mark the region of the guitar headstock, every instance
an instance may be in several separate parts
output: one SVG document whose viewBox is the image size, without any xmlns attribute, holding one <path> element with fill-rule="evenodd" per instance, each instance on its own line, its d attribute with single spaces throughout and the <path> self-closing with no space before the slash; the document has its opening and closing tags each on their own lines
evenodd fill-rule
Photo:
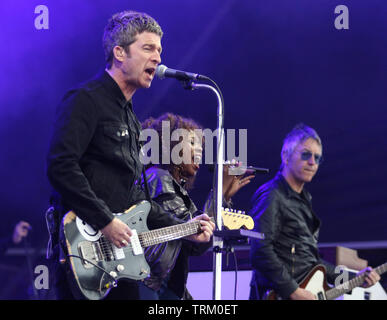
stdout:
<svg viewBox="0 0 387 320">
<path fill-rule="evenodd" d="M 245 214 L 245 212 L 239 210 L 239 211 L 231 209 L 225 208 L 226 209 L 222 209 L 222 213 L 223 223 L 224 227 L 225 227 L 230 230 L 235 230 L 243 228 L 245 229 L 252 230 L 254 227 L 254 222 L 252 218 L 248 215 Z"/>
</svg>

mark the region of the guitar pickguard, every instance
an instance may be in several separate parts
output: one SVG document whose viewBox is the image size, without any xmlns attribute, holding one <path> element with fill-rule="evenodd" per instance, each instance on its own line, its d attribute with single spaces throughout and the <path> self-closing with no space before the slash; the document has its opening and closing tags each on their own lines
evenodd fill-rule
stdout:
<svg viewBox="0 0 387 320">
<path fill-rule="evenodd" d="M 76 225 L 78 229 L 79 232 L 85 240 L 92 241 L 96 241 L 101 237 L 102 233 L 99 231 L 97 231 L 94 229 L 88 224 L 82 220 L 77 216 L 76 219 Z"/>
<path fill-rule="evenodd" d="M 305 289 L 311 292 L 315 295 L 318 300 L 326 300 L 324 287 L 325 275 L 323 271 L 319 270 L 317 270 L 310 279 L 304 289 Z"/>
</svg>

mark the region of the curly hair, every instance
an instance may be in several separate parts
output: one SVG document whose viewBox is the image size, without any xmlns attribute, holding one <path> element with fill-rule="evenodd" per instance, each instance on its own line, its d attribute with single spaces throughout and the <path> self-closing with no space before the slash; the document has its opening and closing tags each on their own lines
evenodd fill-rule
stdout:
<svg viewBox="0 0 387 320">
<path fill-rule="evenodd" d="M 200 125 L 192 119 L 183 117 L 182 116 L 170 113 L 164 113 L 156 119 L 152 117 L 145 120 L 142 124 L 142 129 L 151 128 L 155 130 L 161 134 L 162 132 L 162 122 L 168 121 L 170 124 L 171 133 L 172 132 L 177 129 L 184 129 L 192 131 L 196 129 L 202 129 L 202 126 Z"/>
<path fill-rule="evenodd" d="M 163 153 L 167 152 L 169 153 L 167 158 L 170 159 L 171 157 L 171 150 L 173 150 L 173 147 L 182 141 L 183 137 L 181 135 L 178 141 L 172 140 L 172 135 L 175 130 L 184 129 L 188 131 L 201 130 L 202 126 L 200 125 L 192 119 L 183 117 L 182 116 L 170 113 L 166 113 L 156 118 L 151 117 L 145 120 L 142 124 L 142 129 L 151 129 L 155 130 L 158 134 L 159 144 L 160 149 L 162 150 L 159 154 L 159 164 L 151 163 L 148 164 L 147 167 L 158 165 L 162 168 L 166 169 L 175 177 L 177 171 L 178 173 L 180 165 L 172 162 L 167 164 L 162 162 L 163 157 Z M 193 187 L 194 177 L 193 179 L 189 179 L 184 187 L 187 189 L 191 189 Z M 164 128 L 166 123 L 169 125 L 169 135 L 165 136 Z"/>
<path fill-rule="evenodd" d="M 192 119 L 183 117 L 182 116 L 170 113 L 166 113 L 156 118 L 151 117 L 145 120 L 142 124 L 142 129 L 153 129 L 158 133 L 159 143 L 161 150 L 172 150 L 175 145 L 181 142 L 182 136 L 179 141 L 172 141 L 171 137 L 174 131 L 180 129 L 184 129 L 189 131 L 193 131 L 198 129 L 202 129 L 202 126 L 200 125 Z M 169 136 L 165 136 L 163 129 L 163 123 L 169 125 Z M 162 154 L 161 152 L 159 158 L 160 162 L 158 163 L 162 163 Z"/>
<path fill-rule="evenodd" d="M 154 18 L 145 13 L 130 11 L 125 11 L 114 14 L 110 19 L 104 30 L 103 39 L 103 46 L 108 70 L 111 68 L 113 59 L 113 48 L 116 46 L 120 46 L 124 48 L 127 53 L 128 51 L 128 47 L 136 41 L 136 36 L 144 32 L 149 32 L 154 33 L 160 36 L 160 39 L 163 35 L 163 32 L 160 26 Z"/>
</svg>

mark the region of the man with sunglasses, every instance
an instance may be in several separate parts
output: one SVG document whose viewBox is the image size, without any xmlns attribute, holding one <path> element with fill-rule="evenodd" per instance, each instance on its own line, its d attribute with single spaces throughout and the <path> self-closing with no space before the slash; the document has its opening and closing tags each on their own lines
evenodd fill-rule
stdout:
<svg viewBox="0 0 387 320">
<path fill-rule="evenodd" d="M 334 283 L 335 279 L 339 274 L 335 272 L 335 266 L 324 261 L 319 257 L 317 244 L 320 225 L 320 221 L 312 209 L 311 196 L 304 188 L 305 183 L 310 182 L 316 173 L 322 161 L 322 144 L 320 138 L 315 130 L 303 124 L 299 124 L 287 135 L 284 141 L 281 154 L 282 162 L 280 169 L 275 178 L 262 186 L 256 191 L 252 199 L 253 205 L 250 214 L 255 220 L 255 231 L 265 234 L 265 240 L 252 240 L 250 254 L 253 270 L 251 285 L 250 299 L 263 299 L 268 290 L 273 290 L 284 299 L 307 300 L 316 299 L 312 293 L 299 287 L 298 283 L 318 264 L 324 264 L 327 270 L 327 279 L 329 283 Z M 370 267 L 363 271 L 367 274 L 364 286 L 368 287 L 376 283 L 380 278 Z"/>
</svg>

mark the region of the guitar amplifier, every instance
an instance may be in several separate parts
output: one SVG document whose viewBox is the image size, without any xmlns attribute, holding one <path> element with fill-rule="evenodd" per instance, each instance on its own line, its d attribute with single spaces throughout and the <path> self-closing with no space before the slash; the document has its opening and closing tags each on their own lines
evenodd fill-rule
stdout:
<svg viewBox="0 0 387 320">
<path fill-rule="evenodd" d="M 359 258 L 357 250 L 352 249 L 341 246 L 335 246 L 333 247 L 326 247 L 320 248 L 320 255 L 327 261 L 335 265 L 342 265 L 350 269 L 357 270 L 362 270 L 368 266 L 368 261 L 364 259 Z"/>
</svg>

